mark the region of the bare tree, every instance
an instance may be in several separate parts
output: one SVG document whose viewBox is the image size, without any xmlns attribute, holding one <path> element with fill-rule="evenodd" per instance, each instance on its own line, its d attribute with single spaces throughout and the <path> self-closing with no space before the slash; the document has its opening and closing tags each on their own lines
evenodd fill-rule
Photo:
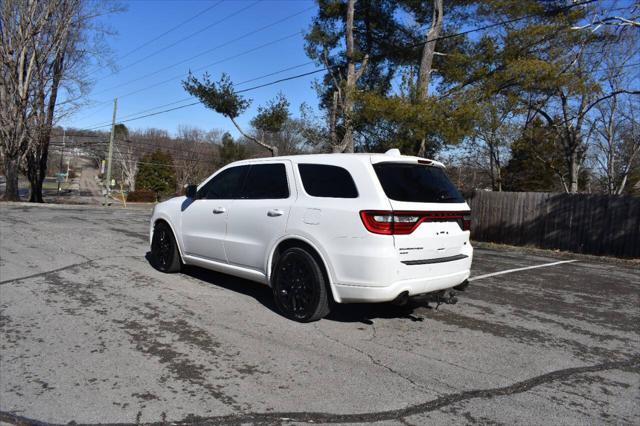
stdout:
<svg viewBox="0 0 640 426">
<path fill-rule="evenodd" d="M 596 106 L 597 114 L 594 120 L 595 133 L 593 142 L 595 162 L 603 176 L 604 184 L 607 193 L 620 195 L 624 192 L 630 173 L 640 157 L 640 126 L 637 108 L 632 99 L 615 96 Z"/>
<path fill-rule="evenodd" d="M 0 48 L 4 63 L 0 85 L 0 150 L 5 160 L 5 173 L 7 180 L 5 199 L 14 200 L 20 199 L 17 191 L 18 173 L 21 163 L 31 185 L 30 201 L 42 202 L 42 183 L 46 174 L 48 152 L 52 126 L 62 112 L 71 110 L 88 88 L 88 82 L 81 73 L 88 60 L 97 50 L 93 44 L 99 37 L 95 34 L 87 38 L 87 32 L 98 30 L 92 24 L 98 16 L 120 10 L 116 4 L 75 0 L 54 0 L 46 1 L 26 0 L 3 2 L 0 10 L 2 19 L 2 43 Z M 66 94 L 64 102 L 59 102 L 58 98 L 61 90 Z"/>
<path fill-rule="evenodd" d="M 220 141 L 220 132 L 210 132 L 208 134 L 200 129 L 188 126 L 179 126 L 177 136 L 175 140 L 175 147 L 179 149 L 180 155 L 176 155 L 174 159 L 174 163 L 176 170 L 176 177 L 177 189 L 180 190 L 188 184 L 198 182 L 203 179 L 214 171 L 216 167 L 217 148 L 214 144 Z"/>
<path fill-rule="evenodd" d="M 5 167 L 6 187 L 4 200 L 19 201 L 18 186 L 18 175 L 21 158 L 27 150 L 31 135 L 29 125 L 37 111 L 34 107 L 37 95 L 33 90 L 33 80 L 43 74 L 43 68 L 48 62 L 48 58 L 58 47 L 48 44 L 49 33 L 46 29 L 50 19 L 54 16 L 57 5 L 56 1 L 44 2 L 30 0 L 26 1 L 3 1 L 0 10 L 1 23 L 0 28 L 2 39 L 0 45 L 0 52 L 3 59 L 2 73 L 0 79 L 0 149 Z"/>
<path fill-rule="evenodd" d="M 637 2 L 629 2 L 623 6 L 617 1 L 604 3 L 602 6 L 593 8 L 593 14 L 589 22 L 572 27 L 573 30 L 588 30 L 594 32 L 603 27 L 617 27 L 618 29 L 631 28 L 640 28 L 640 4 Z"/>
<path fill-rule="evenodd" d="M 74 54 L 74 48 L 78 41 L 79 33 L 83 25 L 81 21 L 81 2 L 77 0 L 61 0 L 56 2 L 50 2 L 57 7 L 45 27 L 46 43 L 51 48 L 51 52 L 40 59 L 41 66 L 37 68 L 38 72 L 33 81 L 35 96 L 34 103 L 32 107 L 35 113 L 28 124 L 31 130 L 28 146 L 24 155 L 23 167 L 30 184 L 29 202 L 43 202 L 42 191 L 42 186 L 47 170 L 49 145 L 60 84 L 69 67 L 69 56 Z"/>
<path fill-rule="evenodd" d="M 466 144 L 467 160 L 468 165 L 485 173 L 490 180 L 492 191 L 503 191 L 503 175 L 502 170 L 508 158 L 510 146 L 517 134 L 516 125 L 511 121 L 513 114 L 513 107 L 504 99 L 499 99 L 492 103 L 486 103 L 479 106 L 481 113 L 476 129 Z"/>
<path fill-rule="evenodd" d="M 126 126 L 122 124 L 117 124 L 114 129 L 114 159 L 117 166 L 120 170 L 121 175 L 129 190 L 130 191 L 135 191 L 135 179 L 138 169 L 138 163 L 139 159 L 142 155 L 140 148 L 135 142 L 130 139 L 128 130 Z"/>
<path fill-rule="evenodd" d="M 626 68 L 610 64 L 607 59 L 619 53 L 619 48 L 624 45 L 617 38 L 613 40 L 604 37 L 603 42 L 591 43 L 578 43 L 574 52 L 568 52 L 560 61 L 567 65 L 560 77 L 571 73 L 571 78 L 559 78 L 542 91 L 543 95 L 529 106 L 535 113 L 528 117 L 528 121 L 540 116 L 545 120 L 564 158 L 566 177 L 564 172 L 558 173 L 567 192 L 576 193 L 579 189 L 579 178 L 582 167 L 588 153 L 589 143 L 595 130 L 592 116 L 600 104 L 614 98 L 624 95 L 639 95 L 640 91 L 629 86 L 621 87 L 612 87 L 607 84 L 607 71 L 616 67 L 622 70 Z"/>
</svg>

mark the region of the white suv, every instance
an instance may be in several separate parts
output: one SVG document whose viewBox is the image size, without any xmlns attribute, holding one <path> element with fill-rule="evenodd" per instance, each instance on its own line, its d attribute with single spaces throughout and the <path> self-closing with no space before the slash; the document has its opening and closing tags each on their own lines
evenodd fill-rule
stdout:
<svg viewBox="0 0 640 426">
<path fill-rule="evenodd" d="M 178 272 L 184 264 L 195 265 L 259 282 L 272 287 L 277 308 L 289 318 L 302 322 L 318 320 L 328 314 L 331 297 L 336 303 L 403 301 L 412 296 L 430 293 L 440 295 L 457 286 L 466 286 L 470 271 L 473 250 L 469 242 L 470 208 L 446 175 L 442 164 L 432 160 L 402 155 L 395 149 L 383 154 L 322 154 L 254 159 L 231 163 L 218 171 L 197 187 L 193 185 L 187 188 L 187 196 L 174 198 L 156 205 L 151 218 L 150 239 L 152 264 L 162 272 Z"/>
</svg>

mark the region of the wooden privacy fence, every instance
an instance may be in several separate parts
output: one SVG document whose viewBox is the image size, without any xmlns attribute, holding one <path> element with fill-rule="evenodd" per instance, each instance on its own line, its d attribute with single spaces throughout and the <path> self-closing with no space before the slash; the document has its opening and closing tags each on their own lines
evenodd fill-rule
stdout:
<svg viewBox="0 0 640 426">
<path fill-rule="evenodd" d="M 640 198 L 628 196 L 525 192 L 527 193 L 476 191 L 469 200 L 472 212 L 472 238 L 476 240 L 517 245 L 530 245 L 544 248 L 565 250 L 582 253 L 632 258 L 640 258 Z"/>
</svg>

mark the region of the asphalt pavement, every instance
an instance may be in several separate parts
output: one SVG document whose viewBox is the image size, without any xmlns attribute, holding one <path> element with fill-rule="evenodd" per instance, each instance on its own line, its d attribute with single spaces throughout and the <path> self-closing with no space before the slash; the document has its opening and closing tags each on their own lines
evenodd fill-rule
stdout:
<svg viewBox="0 0 640 426">
<path fill-rule="evenodd" d="M 11 423 L 38 421 L 52 423 L 168 423 L 253 424 L 351 423 L 360 424 L 639 424 L 640 416 L 640 264 L 506 248 L 476 248 L 472 274 L 477 278 L 454 305 L 437 306 L 421 302 L 402 308 L 386 305 L 337 305 L 328 318 L 308 325 L 291 322 L 276 313 L 269 288 L 240 279 L 192 267 L 182 274 L 166 275 L 155 271 L 146 260 L 149 209 L 14 205 L 0 203 L 0 421 Z M 522 270 L 563 260 L 578 261 Z"/>
</svg>

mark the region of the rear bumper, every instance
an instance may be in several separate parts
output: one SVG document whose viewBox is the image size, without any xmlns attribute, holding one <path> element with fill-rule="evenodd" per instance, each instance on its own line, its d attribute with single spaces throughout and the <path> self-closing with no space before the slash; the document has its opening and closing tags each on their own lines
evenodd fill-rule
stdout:
<svg viewBox="0 0 640 426">
<path fill-rule="evenodd" d="M 470 272 L 469 268 L 449 274 L 434 277 L 411 279 L 394 282 L 390 285 L 382 287 L 378 286 L 364 286 L 344 285 L 336 284 L 334 288 L 341 303 L 372 302 L 386 302 L 394 300 L 402 293 L 406 291 L 410 296 L 414 296 L 437 291 L 451 288 L 460 284 L 469 278 Z"/>
</svg>

